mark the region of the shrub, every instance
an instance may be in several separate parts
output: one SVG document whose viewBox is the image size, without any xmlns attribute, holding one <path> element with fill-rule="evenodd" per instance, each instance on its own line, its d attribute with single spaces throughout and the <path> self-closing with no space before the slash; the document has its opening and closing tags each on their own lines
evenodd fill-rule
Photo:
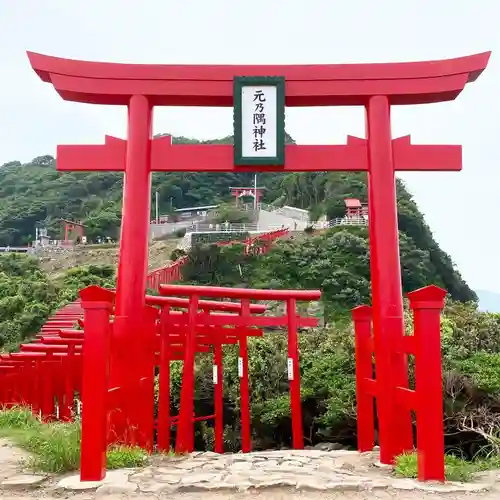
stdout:
<svg viewBox="0 0 500 500">
<path fill-rule="evenodd" d="M 31 455 L 25 464 L 34 470 L 46 472 L 59 473 L 69 471 L 78 470 L 80 465 L 81 422 L 77 420 L 69 423 L 56 422 L 48 424 L 44 424 L 33 416 L 29 410 L 21 408 L 8 409 L 0 410 L 0 435 L 10 438 L 14 443 L 28 451 Z M 115 447 L 109 449 L 107 455 L 108 468 L 136 467 L 143 465 L 147 458 L 146 454 L 141 448 Z"/>
<path fill-rule="evenodd" d="M 143 449 L 136 447 L 117 446 L 115 447 L 111 447 L 107 452 L 107 469 L 114 469 L 134 467 L 140 467 L 144 465 L 147 460 L 147 454 Z"/>
<path fill-rule="evenodd" d="M 174 262 L 180 258 L 186 255 L 186 253 L 183 249 L 177 248 L 173 250 L 170 257 L 170 260 Z"/>
<path fill-rule="evenodd" d="M 491 469 L 496 469 L 500 467 L 500 461 L 498 457 L 491 457 L 487 459 L 480 459 L 468 461 L 453 455 L 445 455 L 445 477 L 447 481 L 464 482 L 471 481 L 476 473 Z M 417 453 L 403 454 L 396 458 L 395 474 L 400 476 L 414 479 L 418 477 L 417 460 Z"/>
<path fill-rule="evenodd" d="M 175 231 L 174 234 L 177 238 L 183 238 L 185 236 L 186 232 L 186 228 L 180 228 Z"/>
</svg>

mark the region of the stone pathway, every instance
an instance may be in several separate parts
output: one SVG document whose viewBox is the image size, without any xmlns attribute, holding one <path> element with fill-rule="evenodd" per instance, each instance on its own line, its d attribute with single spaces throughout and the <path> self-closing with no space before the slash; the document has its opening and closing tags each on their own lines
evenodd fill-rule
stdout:
<svg viewBox="0 0 500 500">
<path fill-rule="evenodd" d="M 7 440 L 0 438 L 0 487 L 9 488 L 24 488 L 30 486 L 37 486 L 44 482 L 46 475 L 26 474 L 22 469 L 22 461 L 28 457 L 28 454 L 15 447 Z"/>
<path fill-rule="evenodd" d="M 414 480 L 395 478 L 390 468 L 376 466 L 378 459 L 377 452 L 361 454 L 351 451 L 288 450 L 284 451 L 255 452 L 250 454 L 237 454 L 219 455 L 211 452 L 195 453 L 186 457 L 154 457 L 151 464 L 140 470 L 126 470 L 110 471 L 104 481 L 96 484 L 80 483 L 78 476 L 69 476 L 60 481 L 56 487 L 74 491 L 93 488 L 99 494 L 152 494 L 159 495 L 186 492 L 224 493 L 247 492 L 254 494 L 267 489 L 280 489 L 290 491 L 342 493 L 353 492 L 379 493 L 391 491 L 393 496 L 409 492 L 418 492 L 421 498 L 423 492 L 436 493 L 477 493 L 485 491 L 500 493 L 500 483 L 493 474 L 483 476 L 478 482 L 465 484 L 456 483 L 440 484 L 420 483 Z"/>
<path fill-rule="evenodd" d="M 78 475 L 72 474 L 62 478 L 51 478 L 23 473 L 19 463 L 26 455 L 0 439 L 0 499 L 5 500 L 29 500 L 35 498 L 54 500 L 62 495 L 77 500 L 93 500 L 102 497 L 111 500 L 129 497 L 177 500 L 242 500 L 250 497 L 265 500 L 353 500 L 376 499 L 418 500 L 436 497 L 437 492 L 442 499 L 457 500 L 472 498 L 487 500 L 498 499 L 500 494 L 500 472 L 482 474 L 475 483 L 463 484 L 456 483 L 438 484 L 421 483 L 412 480 L 396 478 L 388 468 L 376 466 L 378 459 L 377 453 L 360 454 L 350 451 L 289 450 L 220 455 L 211 452 L 197 453 L 184 457 L 164 456 L 152 456 L 149 466 L 139 469 L 125 469 L 108 472 L 106 479 L 99 483 L 80 483 Z"/>
</svg>

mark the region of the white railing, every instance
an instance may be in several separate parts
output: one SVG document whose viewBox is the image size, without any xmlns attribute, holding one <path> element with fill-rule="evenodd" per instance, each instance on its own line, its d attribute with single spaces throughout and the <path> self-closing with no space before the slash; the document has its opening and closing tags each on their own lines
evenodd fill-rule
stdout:
<svg viewBox="0 0 500 500">
<path fill-rule="evenodd" d="M 223 230 L 219 229 L 194 231 L 187 232 L 178 245 L 177 248 L 186 252 L 190 250 L 192 246 L 192 237 L 194 234 L 221 233 L 228 235 L 228 240 L 231 239 L 230 233 L 236 233 L 247 232 L 251 234 L 261 233 L 265 233 L 282 229 L 291 229 L 293 228 L 281 225 L 267 225 L 264 227 L 260 227 L 256 224 L 245 224 L 247 225 L 230 224 L 228 228 Z"/>
<path fill-rule="evenodd" d="M 208 228 L 200 228 L 200 230 L 189 230 L 178 245 L 177 248 L 184 250 L 186 252 L 190 250 L 192 246 L 192 234 L 218 233 L 227 233 L 229 238 L 230 233 L 246 232 L 253 233 L 262 233 L 286 228 L 292 231 L 294 230 L 293 224 L 260 226 L 254 223 L 244 224 L 215 224 Z M 340 225 L 366 226 L 368 223 L 368 217 L 351 218 L 345 217 L 333 219 L 329 221 L 316 221 L 310 225 L 315 229 L 328 229 Z"/>
<path fill-rule="evenodd" d="M 355 225 L 357 226 L 362 225 L 366 226 L 368 223 L 368 217 L 361 217 L 351 218 L 346 217 L 340 218 L 333 219 L 329 221 L 317 221 L 311 224 L 314 229 L 326 229 L 331 228 L 338 225 Z"/>
<path fill-rule="evenodd" d="M 222 223 L 218 224 L 212 223 L 210 224 L 205 223 L 201 224 L 195 224 L 186 229 L 189 232 L 195 232 L 199 233 L 214 232 L 228 233 L 235 232 L 260 232 L 277 230 L 287 227 L 291 229 L 292 224 L 274 224 L 244 223 Z"/>
</svg>

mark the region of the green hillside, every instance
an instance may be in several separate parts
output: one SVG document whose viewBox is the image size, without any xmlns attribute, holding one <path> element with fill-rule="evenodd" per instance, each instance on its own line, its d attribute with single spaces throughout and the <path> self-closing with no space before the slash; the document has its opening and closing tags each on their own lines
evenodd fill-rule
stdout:
<svg viewBox="0 0 500 500">
<path fill-rule="evenodd" d="M 57 173 L 54 160 L 51 156 L 41 156 L 24 165 L 15 160 L 0 167 L 0 246 L 25 244 L 33 239 L 36 224 L 42 222 L 49 228 L 51 236 L 63 236 L 59 218 L 82 220 L 88 227 L 87 234 L 91 239 L 99 235 L 118 237 L 120 224 L 123 178 L 122 173 Z M 439 248 L 416 205 L 402 183 L 398 181 L 397 189 L 402 251 L 409 258 L 403 261 L 403 274 L 410 289 L 421 283 L 435 283 L 445 287 L 454 299 L 463 301 L 476 300 L 475 294 L 462 279 L 448 255 Z M 320 172 L 283 174 L 271 173 L 259 175 L 259 185 L 266 186 L 264 201 L 277 204 L 287 204 L 311 210 L 315 217 L 325 213 L 331 218 L 344 215 L 344 197 L 354 197 L 367 200 L 366 177 L 363 173 Z M 230 198 L 229 186 L 252 185 L 253 173 L 217 173 L 154 173 L 152 191 L 160 193 L 160 213 L 166 213 L 172 207 L 176 208 L 217 203 Z M 368 254 L 357 262 L 368 280 Z M 183 137 L 173 137 L 175 143 L 191 143 L 200 141 Z M 232 136 L 204 143 L 231 143 Z M 367 235 L 361 231 L 358 236 L 367 248 Z M 330 246 L 328 251 L 335 253 L 339 248 Z M 341 253 L 331 258 L 344 259 Z M 287 141 L 293 143 L 293 139 L 287 135 Z M 321 241 L 314 243 L 324 245 Z"/>
<path fill-rule="evenodd" d="M 302 400 L 307 444 L 314 445 L 319 441 L 334 441 L 347 445 L 355 444 L 355 391 L 353 335 L 348 310 L 357 304 L 370 302 L 369 242 L 367 227 L 339 226 L 326 231 L 298 233 L 277 243 L 267 255 L 245 257 L 238 245 L 223 247 L 205 245 L 193 248 L 183 273 L 186 282 L 220 285 L 274 288 L 321 288 L 325 326 L 300 332 Z M 442 335 L 446 450 L 468 458 L 483 454 L 498 458 L 498 423 L 500 419 L 500 315 L 478 312 L 475 303 L 477 297 L 464 281 L 449 256 L 440 249 L 417 206 L 403 184 L 398 181 L 397 186 L 403 290 L 408 291 L 432 283 L 446 288 L 453 300 L 448 300 L 442 319 Z M 32 239 L 36 222 L 42 222 L 61 236 L 60 218 L 82 219 L 88 227 L 88 236 L 106 235 L 116 237 L 119 231 L 122 193 L 122 173 L 57 173 L 53 157 L 41 156 L 26 164 L 11 162 L 0 167 L 0 245 L 22 244 Z M 114 259 L 97 255 L 95 246 L 80 249 L 73 263 L 57 261 L 47 263 L 24 255 L 0 254 L 0 350 L 12 351 L 37 331 L 50 313 L 76 297 L 78 289 L 91 284 L 113 286 L 115 278 Z M 282 332 L 266 332 L 266 336 L 249 341 L 250 369 L 252 373 L 252 418 L 253 438 L 257 449 L 290 446 L 291 424 L 288 385 L 283 383 L 287 360 L 286 337 Z M 320 173 L 301 174 L 260 174 L 258 183 L 267 187 L 265 201 L 308 209 L 316 216 L 327 214 L 329 218 L 343 216 L 346 196 L 367 200 L 366 176 L 359 173 Z M 154 175 L 152 193 L 159 190 L 162 214 L 168 212 L 171 203 L 174 208 L 227 201 L 230 197 L 229 186 L 252 184 L 253 174 L 223 174 L 163 173 Z M 224 351 L 225 362 L 224 381 L 225 441 L 231 449 L 239 449 L 239 380 L 236 372 L 238 352 L 236 345 Z M 212 397 L 212 360 L 207 356 L 197 362 L 196 414 L 206 414 L 213 410 L 206 404 Z M 182 363 L 172 363 L 172 404 L 178 409 Z M 197 447 L 210 446 L 214 434 L 210 426 L 202 425 L 197 436 Z M 154 258 L 171 252 L 161 246 Z M 405 324 L 411 329 L 411 317 L 406 309 Z M 196 142 L 181 137 L 174 140 L 179 143 Z M 231 143 L 230 137 L 213 142 Z"/>
</svg>

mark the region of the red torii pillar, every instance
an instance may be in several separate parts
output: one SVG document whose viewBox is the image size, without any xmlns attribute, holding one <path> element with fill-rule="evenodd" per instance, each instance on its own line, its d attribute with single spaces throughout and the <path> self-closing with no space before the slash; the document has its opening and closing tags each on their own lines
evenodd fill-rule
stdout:
<svg viewBox="0 0 500 500">
<path fill-rule="evenodd" d="M 409 447 L 411 433 L 408 424 L 399 418 L 390 382 L 392 377 L 399 378 L 405 363 L 404 356 L 394 352 L 393 346 L 404 334 L 395 183 L 395 170 L 461 170 L 461 148 L 457 146 L 412 146 L 407 137 L 391 142 L 390 105 L 421 104 L 454 100 L 468 83 L 475 81 L 486 67 L 491 55 L 487 53 L 442 61 L 380 64 L 277 66 L 182 66 L 99 63 L 61 59 L 34 53 L 28 53 L 32 66 L 43 81 L 50 82 L 63 98 L 71 101 L 108 105 L 124 105 L 128 107 L 128 142 L 107 137 L 104 146 L 58 146 L 58 170 L 105 170 L 126 171 L 117 293 L 116 339 L 125 346 L 137 330 L 144 312 L 151 183 L 151 171 L 178 171 L 239 172 L 274 171 L 288 172 L 342 170 L 369 171 L 369 216 L 373 309 L 378 378 L 385 394 L 379 414 L 380 428 L 381 462 L 390 463 L 398 453 Z M 352 141 L 345 146 L 285 146 L 285 165 L 235 166 L 232 145 L 172 145 L 170 136 L 151 140 L 152 106 L 233 106 L 233 78 L 242 75 L 283 76 L 286 82 L 285 97 L 287 106 L 333 106 L 340 105 L 363 106 L 366 110 L 367 142 Z M 115 376 L 125 375 L 129 360 L 124 351 L 113 363 Z M 405 427 L 401 441 L 394 440 L 392 431 L 397 424 Z"/>
</svg>

